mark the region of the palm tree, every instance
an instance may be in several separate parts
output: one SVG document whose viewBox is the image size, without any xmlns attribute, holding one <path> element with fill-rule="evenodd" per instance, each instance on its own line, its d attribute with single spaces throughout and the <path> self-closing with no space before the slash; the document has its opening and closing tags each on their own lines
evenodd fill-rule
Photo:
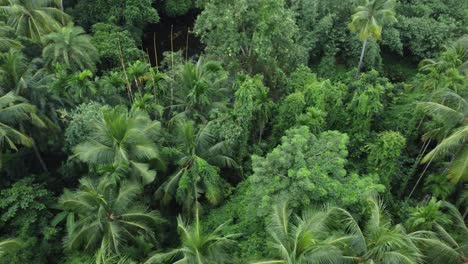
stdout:
<svg viewBox="0 0 468 264">
<path fill-rule="evenodd" d="M 29 147 L 33 145 L 34 140 L 13 126 L 18 126 L 20 122 L 28 121 L 40 127 L 44 127 L 45 125 L 39 117 L 35 114 L 36 108 L 30 104 L 23 98 L 15 95 L 11 91 L 5 95 L 0 97 L 0 148 L 3 150 L 7 145 L 10 149 L 17 150 L 17 144 Z"/>
<path fill-rule="evenodd" d="M 141 204 L 137 202 L 142 190 L 141 185 L 130 182 L 123 182 L 119 185 L 115 185 L 103 178 L 99 182 L 88 178 L 84 178 L 80 180 L 80 189 L 75 191 L 70 191 L 66 190 L 59 200 L 60 208 L 68 212 L 67 223 L 67 236 L 65 240 L 65 244 L 66 248 L 71 250 L 82 249 L 92 252 L 99 250 L 99 258 L 106 258 L 116 255 L 120 255 L 123 249 L 131 242 L 136 242 L 142 238 L 147 242 L 151 242 L 155 240 L 153 228 L 162 222 L 162 219 L 156 211 L 149 211 Z"/>
<path fill-rule="evenodd" d="M 413 238 L 421 249 L 426 259 L 431 260 L 431 263 L 450 263 L 459 264 L 468 263 L 468 229 L 462 216 L 456 207 L 447 202 L 442 202 L 440 208 L 445 210 L 443 213 L 451 217 L 450 222 L 443 218 L 440 218 L 432 222 L 431 230 L 435 232 L 427 231 L 417 231 L 412 234 Z M 451 229 L 447 229 L 448 226 Z"/>
<path fill-rule="evenodd" d="M 443 90 L 433 94 L 433 98 L 440 102 L 424 102 L 420 103 L 420 107 L 427 115 L 431 116 L 436 123 L 436 127 L 425 134 L 423 139 L 435 139 L 439 141 L 438 145 L 422 159 L 421 163 L 426 163 L 430 162 L 435 158 L 451 157 L 448 175 L 452 182 L 456 183 L 460 181 L 468 181 L 468 149 L 466 145 L 466 140 L 468 137 L 468 103 L 465 98 L 450 90 Z"/>
<path fill-rule="evenodd" d="M 50 33 L 43 38 L 43 41 L 45 46 L 43 50 L 43 57 L 48 65 L 59 63 L 65 65 L 73 71 L 87 69 L 93 71 L 95 70 L 95 63 L 99 57 L 96 48 L 91 43 L 90 38 L 81 27 L 76 27 L 69 25 L 65 27 L 62 27 L 59 31 Z"/>
<path fill-rule="evenodd" d="M 359 31 L 359 37 L 363 44 L 360 59 L 357 70 L 356 78 L 358 77 L 361 69 L 366 47 L 369 39 L 379 40 L 381 36 L 383 25 L 387 23 L 396 22 L 395 14 L 394 10 L 395 2 L 394 0 L 364 0 L 362 5 L 357 7 L 355 12 L 352 16 L 352 20 L 349 26 L 350 30 L 353 32 Z"/>
<path fill-rule="evenodd" d="M 178 121 L 176 129 L 177 141 L 179 148 L 175 149 L 179 157 L 177 164 L 179 167 L 176 173 L 170 176 L 159 188 L 156 193 L 158 197 L 163 196 L 163 202 L 167 203 L 175 196 L 177 201 L 183 205 L 185 209 L 195 208 L 198 199 L 201 194 L 212 204 L 218 204 L 225 195 L 225 190 L 228 184 L 220 177 L 218 167 L 235 167 L 236 163 L 233 159 L 225 155 L 225 142 L 216 142 L 216 138 L 210 133 L 210 123 L 201 127 L 197 132 L 194 122 L 183 119 Z"/>
<path fill-rule="evenodd" d="M 147 264 L 175 263 L 182 264 L 208 264 L 231 263 L 232 259 L 226 254 L 227 249 L 232 248 L 235 244 L 235 238 L 240 234 L 230 234 L 224 235 L 227 223 L 221 224 L 212 232 L 207 234 L 203 230 L 200 223 L 197 208 L 196 212 L 195 221 L 192 225 L 188 225 L 180 216 L 177 217 L 178 229 L 182 245 L 178 248 L 165 253 L 155 253 L 144 263 Z"/>
<path fill-rule="evenodd" d="M 259 141 L 261 140 L 265 127 L 267 123 L 270 119 L 272 110 L 274 105 L 271 99 L 268 95 L 269 89 L 263 85 L 261 79 L 257 78 L 249 78 L 244 80 L 235 93 L 235 103 L 234 107 L 237 109 L 240 109 L 240 112 L 245 112 L 247 108 L 252 111 L 253 116 L 255 123 L 256 123 L 254 127 L 258 127 L 259 133 Z M 251 124 L 242 124 L 245 126 Z"/>
<path fill-rule="evenodd" d="M 14 91 L 16 95 L 22 94 L 24 90 L 28 88 L 28 82 L 31 78 L 32 74 L 32 71 L 25 57 L 21 52 L 17 51 L 10 50 L 8 53 L 2 54 L 2 64 L 0 64 L 0 82 L 1 88 L 3 92 Z"/>
<path fill-rule="evenodd" d="M 5 239 L 0 241 L 0 257 L 1 257 L 7 254 L 11 254 L 21 248 L 22 244 L 19 240 L 15 239 Z"/>
<path fill-rule="evenodd" d="M 181 115 L 190 118 L 198 119 L 205 123 L 207 119 L 205 114 L 208 113 L 210 108 L 217 105 L 213 100 L 225 89 L 220 89 L 220 84 L 225 80 L 226 76 L 221 67 L 218 63 L 209 61 L 205 63 L 201 57 L 197 62 L 198 63 L 187 62 L 184 66 L 178 77 L 180 81 L 180 89 L 177 90 L 177 96 L 176 101 L 172 108 L 181 111 L 177 117 Z"/>
<path fill-rule="evenodd" d="M 0 22 L 0 51 L 7 51 L 11 48 L 19 49 L 23 46 L 17 41 L 9 37 L 10 36 L 13 29 L 11 27 L 7 26 L 2 22 Z"/>
<path fill-rule="evenodd" d="M 15 30 L 16 35 L 30 38 L 36 41 L 40 41 L 44 35 L 57 30 L 69 20 L 69 16 L 62 11 L 56 8 L 53 0 L 0 0 L 0 10 L 8 15 L 7 25 L 11 27 Z"/>
<path fill-rule="evenodd" d="M 98 120 L 94 125 L 94 129 L 89 140 L 75 147 L 74 152 L 79 159 L 92 165 L 112 165 L 116 167 L 126 163 L 139 177 L 144 184 L 152 182 L 155 176 L 155 172 L 149 169 L 147 162 L 154 161 L 161 161 L 159 154 L 158 148 L 154 142 L 160 127 L 160 123 L 156 121 L 152 121 L 146 112 L 133 108 L 129 111 L 125 106 L 119 106 L 112 109 L 104 108 Z"/>
<path fill-rule="evenodd" d="M 427 74 L 424 79 L 422 87 L 430 91 L 437 91 L 441 89 L 450 89 L 456 92 L 465 87 L 465 78 L 467 74 L 466 70 L 468 66 L 468 46 L 466 47 L 459 43 L 455 43 L 444 47 L 445 51 L 436 59 L 424 59 L 420 64 L 419 70 Z"/>
<path fill-rule="evenodd" d="M 388 214 L 384 209 L 383 203 L 375 199 L 369 199 L 370 207 L 370 216 L 365 224 L 361 227 L 356 219 L 347 211 L 341 208 L 336 208 L 332 209 L 333 213 L 332 219 L 338 219 L 345 232 L 351 235 L 347 254 L 349 259 L 357 263 L 390 263 L 413 264 L 421 263 L 422 255 L 415 243 L 413 236 L 407 234 L 401 225 L 393 226 Z"/>
<path fill-rule="evenodd" d="M 264 261 L 253 263 L 256 264 L 271 264 L 275 263 L 282 264 L 291 264 L 328 263 L 335 264 L 347 262 L 342 255 L 340 247 L 344 245 L 349 238 L 345 236 L 334 237 L 329 231 L 327 224 L 330 211 L 324 210 L 315 210 L 311 209 L 303 211 L 302 216 L 292 215 L 292 211 L 287 207 L 287 203 L 283 202 L 275 206 L 267 229 L 271 236 L 272 240 L 270 243 L 272 247 L 277 254 L 277 260 Z"/>
<path fill-rule="evenodd" d="M 433 197 L 426 205 L 417 207 L 412 210 L 408 219 L 407 222 L 409 229 L 414 230 L 432 230 L 436 224 L 449 224 L 450 220 L 449 216 L 440 210 L 444 202 L 438 201 Z"/>
</svg>

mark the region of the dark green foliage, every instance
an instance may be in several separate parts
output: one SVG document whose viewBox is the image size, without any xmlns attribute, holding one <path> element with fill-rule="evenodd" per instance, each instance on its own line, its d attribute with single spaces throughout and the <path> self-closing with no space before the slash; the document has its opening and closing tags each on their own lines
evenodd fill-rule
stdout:
<svg viewBox="0 0 468 264">
<path fill-rule="evenodd" d="M 378 135 L 376 141 L 368 145 L 368 160 L 370 172 L 378 174 L 380 177 L 380 183 L 386 186 L 387 191 L 391 192 L 393 187 L 399 188 L 404 182 L 401 175 L 401 161 L 402 151 L 406 144 L 406 140 L 399 132 L 387 131 Z"/>
<path fill-rule="evenodd" d="M 164 3 L 164 10 L 167 15 L 171 17 L 175 17 L 185 15 L 188 11 L 194 7 L 194 5 L 193 0 L 165 0 Z"/>
<path fill-rule="evenodd" d="M 120 67 L 123 59 L 124 65 L 130 63 L 144 57 L 144 53 L 138 49 L 135 41 L 132 37 L 129 31 L 112 24 L 106 23 L 100 23 L 93 25 L 92 30 L 93 34 L 92 43 L 98 51 L 101 65 L 105 69 L 110 69 Z"/>
<path fill-rule="evenodd" d="M 156 23 L 160 20 L 157 11 L 152 6 L 152 0 L 122 0 L 124 1 L 116 0 L 100 0 L 96 1 L 86 0 L 83 1 L 78 1 L 71 11 L 71 13 L 77 23 L 85 28 L 90 29 L 94 24 L 102 22 L 107 23 L 113 23 L 120 26 L 124 26 L 133 32 L 138 31 L 134 36 L 140 36 L 141 30 L 147 23 Z"/>
<path fill-rule="evenodd" d="M 86 103 L 88 104 L 83 104 L 78 107 L 71 113 L 69 117 L 70 121 L 65 132 L 65 149 L 70 152 L 75 146 L 87 140 L 93 130 L 93 123 L 100 117 L 95 114 L 101 112 L 102 106 L 98 103 Z"/>
<path fill-rule="evenodd" d="M 304 62 L 304 53 L 302 47 L 294 41 L 298 28 L 294 22 L 294 14 L 285 7 L 285 1 L 277 0 L 245 1 L 247 0 L 233 1 L 209 1 L 195 23 L 195 31 L 207 46 L 207 52 L 222 59 L 229 68 L 242 69 L 252 74 L 260 73 L 264 75 L 268 83 L 280 83 L 284 72 L 288 72 L 300 62 Z"/>
<path fill-rule="evenodd" d="M 50 242 L 56 242 L 58 230 L 50 226 L 50 222 L 53 216 L 52 207 L 55 202 L 53 193 L 48 190 L 43 184 L 37 184 L 34 179 L 38 176 L 29 176 L 0 191 L 0 207 L 1 211 L 0 226 L 2 233 L 10 237 L 18 237 L 22 242 L 21 250 L 12 255 L 6 256 L 5 263 L 26 263 L 35 261 L 46 262 L 46 256 L 52 252 L 50 248 Z"/>
<path fill-rule="evenodd" d="M 306 105 L 304 94 L 300 92 L 296 92 L 287 96 L 284 100 L 279 107 L 278 112 L 276 123 L 274 129 L 275 134 L 278 138 L 282 136 L 284 131 L 290 128 L 297 123 L 295 119 L 302 114 L 305 109 Z"/>
<path fill-rule="evenodd" d="M 48 224 L 48 220 L 52 215 L 49 211 L 52 201 L 52 193 L 46 189 L 44 185 L 34 183 L 34 177 L 27 177 L 15 183 L 10 187 L 1 191 L 0 194 L 1 199 L 0 208 L 2 210 L 2 214 L 0 218 L 1 224 L 1 228 L 10 235 L 14 235 L 26 237 L 32 233 L 39 232 Z"/>
<path fill-rule="evenodd" d="M 400 37 L 404 47 L 410 51 L 417 61 L 426 58 L 435 56 L 447 42 L 455 36 L 459 36 L 467 33 L 467 29 L 463 25 L 467 23 L 466 10 L 468 7 L 467 3 L 463 1 L 457 1 L 453 0 L 445 1 L 430 0 L 426 1 L 420 0 L 402 3 L 397 6 L 397 10 L 399 23 L 393 26 L 398 29 L 400 33 Z"/>
</svg>

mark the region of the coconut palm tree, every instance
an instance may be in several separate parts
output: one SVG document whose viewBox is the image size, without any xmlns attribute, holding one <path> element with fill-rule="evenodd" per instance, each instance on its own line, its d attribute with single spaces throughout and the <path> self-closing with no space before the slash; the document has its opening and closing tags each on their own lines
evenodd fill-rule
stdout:
<svg viewBox="0 0 468 264">
<path fill-rule="evenodd" d="M 5 239 L 0 241 L 0 257 L 1 257 L 7 254 L 11 254 L 21 248 L 22 244 L 19 240 L 15 239 Z"/>
<path fill-rule="evenodd" d="M 99 258 L 106 258 L 116 255 L 120 255 L 125 247 L 139 239 L 143 239 L 148 242 L 152 242 L 155 238 L 153 228 L 162 222 L 162 219 L 156 211 L 149 211 L 137 201 L 142 191 L 141 185 L 131 182 L 123 182 L 119 185 L 114 184 L 103 178 L 99 181 L 93 180 L 89 178 L 84 178 L 80 180 L 80 186 L 79 190 L 73 191 L 66 190 L 59 200 L 59 204 L 60 208 L 68 212 L 67 223 L 67 236 L 65 240 L 65 247 L 72 250 L 81 249 L 92 252 L 100 251 Z"/>
<path fill-rule="evenodd" d="M 45 46 L 43 50 L 43 58 L 48 65 L 59 63 L 65 65 L 73 71 L 87 69 L 93 71 L 95 70 L 95 63 L 99 57 L 96 48 L 91 43 L 90 38 L 81 27 L 77 27 L 69 25 L 61 28 L 59 31 L 50 33 L 43 38 L 43 41 Z"/>
<path fill-rule="evenodd" d="M 33 146 L 33 139 L 13 126 L 19 126 L 20 123 L 28 121 L 40 127 L 45 127 L 45 125 L 42 121 L 36 114 L 36 108 L 27 102 L 24 98 L 14 95 L 12 91 L 0 97 L 0 147 L 3 151 L 5 147 L 15 150 L 17 150 L 17 144 L 29 147 Z"/>
<path fill-rule="evenodd" d="M 23 46 L 17 41 L 9 37 L 13 34 L 11 33 L 13 29 L 2 22 L 0 22 L 0 51 L 4 52 L 7 51 L 11 48 L 19 49 Z"/>
<path fill-rule="evenodd" d="M 104 108 L 98 120 L 95 124 L 89 140 L 75 147 L 74 152 L 79 159 L 91 165 L 106 165 L 121 166 L 122 163 L 127 164 L 140 179 L 145 184 L 152 182 L 155 176 L 155 172 L 149 169 L 148 161 L 161 161 L 158 148 L 154 142 L 160 127 L 160 123 L 156 121 L 152 121 L 146 112 L 134 108 L 129 111 L 125 106 L 119 106 L 112 109 Z"/>
<path fill-rule="evenodd" d="M 225 235 L 226 223 L 218 226 L 215 230 L 210 233 L 205 233 L 201 226 L 198 214 L 198 210 L 196 210 L 195 218 L 195 222 L 190 225 L 183 220 L 181 216 L 177 217 L 179 235 L 182 243 L 180 247 L 164 253 L 161 252 L 153 254 L 144 264 L 160 264 L 167 263 L 190 264 L 207 264 L 232 263 L 232 259 L 225 252 L 235 246 L 235 238 L 239 236 L 239 234 L 229 234 Z"/>
<path fill-rule="evenodd" d="M 21 52 L 17 51 L 10 50 L 9 52 L 1 55 L 2 59 L 2 63 L 0 65 L 0 86 L 3 92 L 14 91 L 16 95 L 24 94 L 23 92 L 28 86 L 28 82 L 32 76 L 32 71 L 25 57 Z"/>
<path fill-rule="evenodd" d="M 444 47 L 445 49 L 437 59 L 424 59 L 419 66 L 420 71 L 426 73 L 422 86 L 426 90 L 433 92 L 443 89 L 450 89 L 456 92 L 465 87 L 465 78 L 467 74 L 466 70 L 468 67 L 468 45 L 466 47 L 459 43 L 455 43 Z"/>
<path fill-rule="evenodd" d="M 202 195 L 212 204 L 218 204 L 224 197 L 227 184 L 219 174 L 219 167 L 235 167 L 236 163 L 233 159 L 225 155 L 225 141 L 217 142 L 215 137 L 210 133 L 210 123 L 197 130 L 193 121 L 187 121 L 181 118 L 176 125 L 176 138 L 179 148 L 175 149 L 178 154 L 177 171 L 166 180 L 159 188 L 156 193 L 158 197 L 162 197 L 164 203 L 168 202 L 175 196 L 177 201 L 184 206 L 186 210 L 195 208 L 199 197 Z"/>
<path fill-rule="evenodd" d="M 456 207 L 447 202 L 442 202 L 440 208 L 444 210 L 443 213 L 451 218 L 449 222 L 443 217 L 439 217 L 432 222 L 430 231 L 417 231 L 411 234 L 414 240 L 421 249 L 426 259 L 430 260 L 430 263 L 451 263 L 458 264 L 468 263 L 468 229 L 462 216 Z"/>
<path fill-rule="evenodd" d="M 461 181 L 468 181 L 468 149 L 466 145 L 466 140 L 468 137 L 468 103 L 465 98 L 450 90 L 442 90 L 433 94 L 434 102 L 423 102 L 419 104 L 421 109 L 432 118 L 436 126 L 424 135 L 423 139 L 436 139 L 440 143 L 422 159 L 421 163 L 427 163 L 436 158 L 441 158 L 450 157 L 450 162 L 448 175 L 453 184 Z"/>
<path fill-rule="evenodd" d="M 358 6 L 352 16 L 352 20 L 349 26 L 350 30 L 354 32 L 358 31 L 360 40 L 364 42 L 363 43 L 360 59 L 357 70 L 356 78 L 358 77 L 361 69 L 367 44 L 370 39 L 380 40 L 383 26 L 388 23 L 396 22 L 395 14 L 394 10 L 395 2 L 394 0 L 364 0 L 362 5 Z"/>
<path fill-rule="evenodd" d="M 332 219 L 339 219 L 340 226 L 343 227 L 344 231 L 350 235 L 349 246 L 345 252 L 347 259 L 351 260 L 355 263 L 390 263 L 413 264 L 421 263 L 422 259 L 422 255 L 419 249 L 415 243 L 416 241 L 411 234 L 409 236 L 401 225 L 393 226 L 388 214 L 384 209 L 384 204 L 376 199 L 369 199 L 370 209 L 370 216 L 364 224 L 360 225 L 358 221 L 347 211 L 341 208 L 336 208 L 332 209 L 333 213 Z"/>
<path fill-rule="evenodd" d="M 59 29 L 69 21 L 69 16 L 62 11 L 56 8 L 56 6 L 52 0 L 0 0 L 0 10 L 8 15 L 7 25 L 13 28 L 16 35 L 30 38 L 36 41 L 40 41 L 44 35 Z"/>
<path fill-rule="evenodd" d="M 330 234 L 327 225 L 329 215 L 329 211 L 323 210 L 310 209 L 303 211 L 302 215 L 292 215 L 292 210 L 288 209 L 286 201 L 275 205 L 267 229 L 272 237 L 271 246 L 277 254 L 277 259 L 273 260 L 256 262 L 254 264 L 271 264 L 275 263 L 282 264 L 299 264 L 320 263 L 324 264 L 329 263 L 331 264 L 346 263 L 346 259 L 343 256 L 340 248 L 345 245 L 349 237 L 345 236 L 340 236 L 336 237 Z"/>
</svg>

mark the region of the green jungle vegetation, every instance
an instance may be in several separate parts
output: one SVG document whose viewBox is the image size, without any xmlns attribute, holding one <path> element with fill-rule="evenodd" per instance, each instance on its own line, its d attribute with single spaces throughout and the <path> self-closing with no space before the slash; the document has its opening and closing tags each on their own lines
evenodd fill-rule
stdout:
<svg viewBox="0 0 468 264">
<path fill-rule="evenodd" d="M 0 0 L 0 263 L 15 264 L 225 264 L 468 264 L 468 39 L 468 0 L 61 0 Z"/>
</svg>

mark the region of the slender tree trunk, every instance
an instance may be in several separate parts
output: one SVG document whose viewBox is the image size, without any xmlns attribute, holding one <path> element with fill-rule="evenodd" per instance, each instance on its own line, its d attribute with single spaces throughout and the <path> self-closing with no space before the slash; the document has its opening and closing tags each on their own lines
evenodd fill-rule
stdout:
<svg viewBox="0 0 468 264">
<path fill-rule="evenodd" d="M 131 104 L 133 104 L 133 98 L 131 90 L 131 85 L 126 71 L 124 58 L 120 41 L 120 38 L 118 38 L 119 56 L 123 72 L 126 80 L 128 96 Z"/>
<path fill-rule="evenodd" d="M 49 172 L 47 167 L 39 151 L 35 142 L 33 142 L 32 147 L 37 158 L 41 166 L 44 171 L 44 172 L 48 173 Z"/>
<path fill-rule="evenodd" d="M 367 47 L 368 39 L 365 39 L 363 43 L 361 54 L 359 62 L 357 69 L 356 78 L 358 78 L 360 74 L 360 69 L 361 69 L 364 57 L 366 48 Z"/>
<path fill-rule="evenodd" d="M 425 167 L 423 171 L 417 181 L 409 195 L 407 199 L 410 199 L 412 195 L 416 189 L 425 173 L 432 162 L 434 158 L 434 155 L 429 161 Z"/>
<path fill-rule="evenodd" d="M 171 65 L 172 77 L 174 80 L 174 56 L 173 39 L 173 25 L 171 25 L 171 34 L 170 38 L 171 52 Z M 174 93 L 173 82 L 171 82 L 170 93 L 170 104 L 172 107 L 174 98 Z"/>
</svg>

